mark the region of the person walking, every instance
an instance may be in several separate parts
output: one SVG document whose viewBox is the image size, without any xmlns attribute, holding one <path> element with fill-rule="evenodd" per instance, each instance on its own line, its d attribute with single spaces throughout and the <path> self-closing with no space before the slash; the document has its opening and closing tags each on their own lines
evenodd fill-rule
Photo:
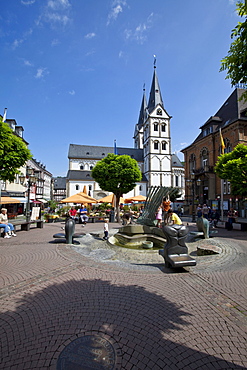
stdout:
<svg viewBox="0 0 247 370">
<path fill-rule="evenodd" d="M 6 208 L 2 208 L 1 210 L 0 219 L 0 227 L 3 228 L 4 228 L 5 235 L 4 238 L 10 238 L 12 236 L 16 237 L 16 234 L 14 232 L 14 228 L 13 224 L 8 222 L 7 210 Z"/>
<path fill-rule="evenodd" d="M 231 231 L 233 229 L 233 225 L 232 225 L 235 221 L 237 217 L 237 213 L 233 208 L 229 208 L 231 209 L 228 211 L 227 217 L 228 215 L 228 220 L 226 224 L 226 227 L 228 231 Z"/>
</svg>

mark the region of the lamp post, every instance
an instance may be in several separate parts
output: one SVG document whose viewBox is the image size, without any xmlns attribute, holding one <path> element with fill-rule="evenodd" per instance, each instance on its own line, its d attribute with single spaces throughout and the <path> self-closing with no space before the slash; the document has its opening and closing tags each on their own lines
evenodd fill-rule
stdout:
<svg viewBox="0 0 247 370">
<path fill-rule="evenodd" d="M 196 180 L 195 175 L 196 174 L 192 172 L 190 175 L 191 179 L 186 180 L 188 184 L 192 191 L 192 222 L 194 222 L 196 221 L 195 206 L 195 195 L 196 185 L 199 186 L 200 186 L 201 182 L 201 180 L 199 179 Z"/>
<path fill-rule="evenodd" d="M 29 222 L 30 220 L 30 192 L 31 186 L 35 184 L 37 180 L 36 176 L 34 174 L 34 170 L 31 168 L 27 167 L 26 174 L 27 175 L 20 175 L 19 178 L 22 185 L 26 185 L 27 187 L 27 196 L 26 215 L 26 221 Z"/>
</svg>

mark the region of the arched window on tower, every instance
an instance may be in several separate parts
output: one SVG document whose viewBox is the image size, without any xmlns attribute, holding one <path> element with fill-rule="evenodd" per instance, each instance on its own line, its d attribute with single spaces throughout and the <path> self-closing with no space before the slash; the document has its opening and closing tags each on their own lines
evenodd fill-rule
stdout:
<svg viewBox="0 0 247 370">
<path fill-rule="evenodd" d="M 80 170 L 84 170 L 84 166 L 82 165 L 80 165 Z"/>
<path fill-rule="evenodd" d="M 90 168 L 91 171 L 93 169 L 93 165 L 91 165 Z"/>
<path fill-rule="evenodd" d="M 162 150 L 166 150 L 166 146 L 167 144 L 164 140 L 162 143 Z"/>
<path fill-rule="evenodd" d="M 162 110 L 159 108 L 158 107 L 156 114 L 161 116 L 162 114 Z"/>
<path fill-rule="evenodd" d="M 159 143 L 160 142 L 156 141 L 154 143 L 154 149 L 157 150 L 159 149 Z"/>
<path fill-rule="evenodd" d="M 154 123 L 154 131 L 158 131 L 158 123 Z"/>
<path fill-rule="evenodd" d="M 161 129 L 162 132 L 166 132 L 166 124 L 162 124 Z"/>
</svg>

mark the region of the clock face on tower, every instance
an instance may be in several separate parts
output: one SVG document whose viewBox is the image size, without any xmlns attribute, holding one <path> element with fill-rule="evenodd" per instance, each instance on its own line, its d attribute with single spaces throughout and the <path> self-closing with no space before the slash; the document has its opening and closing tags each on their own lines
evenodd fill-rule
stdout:
<svg viewBox="0 0 247 370">
<path fill-rule="evenodd" d="M 162 110 L 159 108 L 158 108 L 156 113 L 158 114 L 156 115 L 162 115 Z"/>
</svg>

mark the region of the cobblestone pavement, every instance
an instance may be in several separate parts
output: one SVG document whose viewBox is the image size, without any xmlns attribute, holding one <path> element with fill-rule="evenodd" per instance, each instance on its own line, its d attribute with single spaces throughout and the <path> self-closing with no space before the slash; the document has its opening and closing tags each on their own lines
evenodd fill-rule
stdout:
<svg viewBox="0 0 247 370">
<path fill-rule="evenodd" d="M 87 233 L 82 239 L 78 239 L 73 247 L 52 238 L 53 234 L 61 231 L 61 223 L 45 224 L 44 229 L 33 228 L 29 232 L 17 231 L 17 238 L 0 239 L 0 284 L 1 306 L 0 317 L 1 369 L 141 369 L 247 369 L 247 322 L 246 317 L 247 243 L 246 232 L 219 229 L 217 237 L 207 240 L 188 240 L 189 251 L 197 260 L 197 266 L 179 270 L 172 270 L 164 267 L 163 258 L 158 255 L 158 251 L 137 251 L 111 246 L 102 240 L 103 230 L 102 223 L 89 224 L 83 230 L 81 225 L 76 225 L 76 230 Z M 70 355 L 75 364 L 70 367 L 57 367 L 59 355 L 73 340 L 86 336 L 93 335 L 109 341 L 113 347 L 115 367 L 104 357 L 105 364 L 100 365 L 95 355 L 84 352 Z M 210 244 L 220 247 L 221 254 L 199 257 L 194 254 L 198 245 Z M 82 358 L 85 365 L 90 358 L 94 359 L 92 367 L 80 364 Z M 110 224 L 110 233 L 117 232 L 118 224 Z M 188 225 L 193 230 L 193 224 Z"/>
</svg>

